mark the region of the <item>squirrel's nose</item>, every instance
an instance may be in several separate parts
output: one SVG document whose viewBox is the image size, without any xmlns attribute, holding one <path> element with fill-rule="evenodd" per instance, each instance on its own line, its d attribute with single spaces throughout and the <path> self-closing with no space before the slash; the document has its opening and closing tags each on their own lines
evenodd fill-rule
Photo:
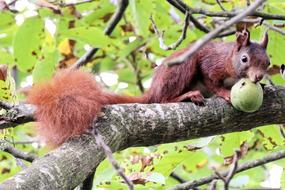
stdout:
<svg viewBox="0 0 285 190">
<path fill-rule="evenodd" d="M 263 79 L 263 75 L 261 74 L 256 74 L 255 77 L 254 81 L 255 83 L 261 81 Z"/>
</svg>

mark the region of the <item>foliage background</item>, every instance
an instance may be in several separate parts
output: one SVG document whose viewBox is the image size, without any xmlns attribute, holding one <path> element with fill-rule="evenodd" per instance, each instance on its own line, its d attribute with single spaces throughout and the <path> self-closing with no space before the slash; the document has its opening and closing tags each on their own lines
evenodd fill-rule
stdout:
<svg viewBox="0 0 285 190">
<path fill-rule="evenodd" d="M 59 14 L 48 8 L 39 8 L 33 3 L 23 0 L 18 0 L 15 5 L 17 12 L 5 11 L 0 12 L 0 63 L 8 65 L 11 75 L 8 82 L 0 83 L 0 91 L 1 99 L 15 103 L 25 100 L 26 89 L 33 83 L 47 81 L 57 69 L 69 67 L 91 47 L 100 48 L 93 60 L 82 69 L 92 71 L 106 89 L 122 94 L 133 95 L 139 95 L 148 88 L 155 65 L 160 63 L 162 59 L 173 52 L 160 49 L 157 37 L 152 28 L 149 16 L 152 15 L 159 29 L 165 31 L 164 38 L 167 45 L 174 42 L 180 37 L 183 26 L 184 16 L 178 11 L 165 1 L 143 0 L 130 0 L 130 4 L 123 18 L 115 29 L 110 37 L 105 36 L 103 31 L 108 21 L 116 8 L 117 0 L 99 0 L 60 8 L 63 13 Z M 227 168 L 231 157 L 236 149 L 242 150 L 243 156 L 240 162 L 256 159 L 276 150 L 284 149 L 284 138 L 280 132 L 280 126 L 272 125 L 257 128 L 249 131 L 210 137 L 194 140 L 148 147 L 134 147 L 114 154 L 136 185 L 136 189 L 165 189 L 179 182 L 170 176 L 173 171 L 186 180 L 193 180 L 213 173 L 213 166 L 219 171 Z M 285 188 L 285 160 L 281 160 L 272 164 L 252 169 L 237 175 L 231 182 L 231 187 L 237 189 L 267 187 L 280 187 Z M 35 153 L 40 156 L 45 154 L 48 150 L 36 137 L 34 123 L 29 123 L 11 130 L 2 131 L 1 136 L 13 144 L 22 151 Z M 94 182 L 97 188 L 117 189 L 126 187 L 106 159 L 97 169 Z M 285 61 L 285 55 L 282 50 L 285 46 L 285 37 L 278 33 L 269 30 L 270 38 L 268 52 L 272 64 L 279 65 Z M 21 168 L 13 156 L 1 151 L 0 156 L 0 182 L 19 172 Z M 221 11 L 215 0 L 193 0 L 184 2 L 192 7 L 215 11 Z M 269 0 L 264 8 L 265 13 L 285 14 L 285 3 L 278 0 Z M 192 25 L 187 33 L 187 39 L 180 45 L 179 50 L 205 34 Z M 231 0 L 223 2 L 223 6 L 228 10 L 238 9 L 245 6 L 246 0 Z M 251 39 L 259 40 L 266 28 L 261 26 L 251 29 Z M 279 74 L 272 78 L 274 83 L 282 85 L 284 81 Z M 208 27 L 213 27 L 213 18 L 209 17 L 203 20 Z M 226 41 L 230 41 L 235 39 L 234 35 L 221 39 Z M 281 21 L 270 21 L 271 24 L 285 24 Z M 11 82 L 11 78 L 15 79 L 15 85 Z M 274 182 L 269 180 L 274 178 Z"/>
</svg>

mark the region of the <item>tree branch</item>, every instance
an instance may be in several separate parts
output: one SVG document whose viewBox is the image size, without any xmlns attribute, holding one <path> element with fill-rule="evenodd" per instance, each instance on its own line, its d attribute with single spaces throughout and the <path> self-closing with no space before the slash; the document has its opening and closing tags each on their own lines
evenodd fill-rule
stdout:
<svg viewBox="0 0 285 190">
<path fill-rule="evenodd" d="M 129 1 L 127 0 L 120 0 L 118 7 L 116 11 L 113 15 L 104 31 L 105 35 L 109 36 L 112 32 L 123 16 L 124 13 L 129 3 Z M 93 56 L 99 49 L 100 48 L 93 48 L 90 50 L 81 57 L 71 68 L 76 69 L 84 65 L 91 60 Z"/>
<path fill-rule="evenodd" d="M 262 158 L 251 161 L 246 163 L 240 164 L 240 166 L 238 166 L 235 172 L 235 173 L 239 173 L 246 170 L 263 165 L 277 160 L 285 158 L 285 150 L 283 150 L 278 152 L 272 153 Z M 206 184 L 210 183 L 212 180 L 219 179 L 219 177 L 215 174 L 213 174 L 213 175 L 196 180 L 180 184 L 175 186 L 172 190 L 186 190 Z M 228 175 L 229 171 L 227 171 L 220 174 L 220 175 L 225 177 L 226 176 Z"/>
<path fill-rule="evenodd" d="M 173 1 L 177 1 L 180 5 L 182 9 L 187 10 L 191 13 L 194 14 L 201 14 L 206 16 L 215 17 L 227 17 L 229 18 L 237 16 L 240 12 L 236 11 L 237 12 L 231 11 L 226 11 L 218 12 L 214 12 L 203 9 L 192 8 L 190 7 L 182 1 L 180 0 L 167 0 L 168 2 Z M 285 20 L 285 15 L 271 14 L 258 11 L 254 11 L 248 16 L 254 16 L 263 18 L 265 20 Z"/>
<path fill-rule="evenodd" d="M 163 35 L 164 35 L 164 31 L 160 32 L 159 31 L 156 25 L 154 20 L 153 19 L 151 15 L 149 19 L 151 20 L 153 28 L 155 32 L 158 37 L 160 46 L 161 49 L 166 50 L 172 50 L 177 48 L 183 41 L 186 37 L 187 33 L 187 29 L 189 26 L 189 21 L 190 15 L 186 10 L 185 16 L 186 14 L 184 21 L 184 25 L 181 36 L 179 38 L 177 41 L 170 45 L 166 45 L 164 42 Z"/>
<path fill-rule="evenodd" d="M 0 140 L 0 150 L 4 151 L 12 155 L 16 158 L 17 158 L 28 161 L 29 162 L 33 162 L 37 157 L 35 155 L 23 152 L 17 149 L 12 146 L 7 142 L 4 140 Z"/>
<path fill-rule="evenodd" d="M 279 28 L 269 24 L 270 23 L 264 22 L 263 21 L 263 25 L 264 25 L 269 28 L 269 29 L 277 32 L 282 35 L 285 35 L 285 31 Z"/>
<path fill-rule="evenodd" d="M 220 98 L 215 98 L 207 99 L 205 106 L 201 107 L 191 103 L 151 104 L 132 104 L 105 106 L 102 116 L 98 118 L 96 125 L 103 137 L 107 145 L 110 146 L 113 152 L 118 151 L 133 146 L 148 146 L 157 144 L 173 142 L 232 132 L 248 130 L 261 125 L 285 123 L 285 88 L 280 87 L 276 88 L 265 88 L 264 102 L 260 110 L 254 113 L 244 113 L 236 110 L 229 104 Z M 92 173 L 98 164 L 104 159 L 105 155 L 99 146 L 97 146 L 93 135 L 82 135 L 81 137 L 72 139 L 64 144 L 58 149 L 53 151 L 47 155 L 34 161 L 30 167 L 20 172 L 0 185 L 0 189 L 12 190 L 23 189 L 71 189 L 82 183 L 87 176 Z M 240 118 L 244 119 L 240 123 Z M 31 111 L 28 115 L 32 115 Z"/>
<path fill-rule="evenodd" d="M 20 104 L 12 107 L 9 107 L 5 114 L 1 115 L 0 116 L 0 129 L 10 128 L 18 126 L 20 124 L 26 123 L 32 121 L 34 121 L 33 114 L 35 110 L 36 109 L 32 106 L 27 104 Z"/>
<path fill-rule="evenodd" d="M 241 20 L 245 17 L 249 15 L 258 7 L 264 2 L 267 0 L 257 0 L 246 9 L 242 12 L 224 23 L 220 26 L 216 28 L 212 31 L 208 33 L 202 38 L 196 41 L 191 48 L 180 55 L 172 59 L 165 61 L 165 65 L 166 64 L 170 66 L 176 64 L 182 64 L 185 60 L 193 55 L 193 53 L 194 53 L 202 47 L 209 41 L 212 39 L 224 30 L 228 28 L 234 24 Z"/>
</svg>

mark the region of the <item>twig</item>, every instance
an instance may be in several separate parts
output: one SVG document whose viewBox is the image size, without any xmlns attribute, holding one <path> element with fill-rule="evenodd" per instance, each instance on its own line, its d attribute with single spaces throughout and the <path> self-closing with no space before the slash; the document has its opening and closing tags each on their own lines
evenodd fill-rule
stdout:
<svg viewBox="0 0 285 190">
<path fill-rule="evenodd" d="M 285 35 L 285 31 L 279 28 L 269 24 L 270 23 L 264 22 L 263 21 L 263 25 L 264 25 L 269 28 L 269 29 L 277 32 L 281 34 L 281 35 Z"/>
<path fill-rule="evenodd" d="M 216 1 L 220 8 L 224 11 L 226 11 L 226 10 L 221 3 L 220 0 L 216 0 Z"/>
<path fill-rule="evenodd" d="M 250 6 L 251 3 L 250 0 L 246 0 L 247 4 L 247 6 Z"/>
<path fill-rule="evenodd" d="M 179 176 L 177 173 L 173 172 L 170 174 L 170 178 L 171 177 L 176 180 L 180 183 L 185 183 L 186 181 L 186 180 Z"/>
<path fill-rule="evenodd" d="M 160 49 L 161 48 L 164 50 L 169 50 L 176 49 L 183 41 L 186 37 L 187 31 L 187 29 L 189 25 L 189 19 L 190 15 L 188 11 L 186 11 L 185 16 L 186 14 L 184 21 L 184 25 L 181 36 L 179 38 L 176 42 L 170 45 L 165 45 L 163 37 L 164 33 L 164 31 L 160 32 L 159 31 L 151 15 L 149 19 L 151 20 L 153 28 L 155 32 L 158 37 L 160 45 Z"/>
<path fill-rule="evenodd" d="M 190 14 L 189 15 L 190 20 L 194 25 L 194 26 L 198 28 L 200 30 L 206 33 L 207 33 L 211 30 L 209 29 L 201 23 L 194 17 Z M 191 10 L 189 9 L 182 8 L 184 7 L 180 4 L 181 3 L 175 0 L 167 0 L 168 2 L 169 3 L 179 10 L 181 12 L 184 14 L 186 14 L 187 11 L 188 13 L 191 12 Z"/>
<path fill-rule="evenodd" d="M 104 141 L 101 135 L 97 129 L 96 125 L 94 128 L 93 126 L 93 134 L 95 138 L 96 142 L 103 150 L 105 154 L 108 158 L 110 162 L 114 168 L 117 172 L 122 178 L 128 186 L 129 188 L 129 190 L 134 190 L 134 186 L 131 180 L 128 179 L 128 178 L 121 167 L 120 167 L 118 163 L 115 159 L 112 154 L 112 152 L 110 148 Z"/>
<path fill-rule="evenodd" d="M 19 166 L 23 169 L 26 169 L 27 167 L 24 162 L 20 159 L 15 157 L 16 162 L 18 166 Z"/>
<path fill-rule="evenodd" d="M 229 18 L 237 16 L 240 12 L 236 11 L 230 11 L 214 12 L 203 9 L 192 8 L 190 7 L 182 1 L 180 0 L 167 0 L 168 2 L 172 4 L 171 2 L 175 1 L 180 4 L 181 9 L 187 10 L 193 14 L 201 14 L 206 16 L 215 17 L 229 17 Z M 253 16 L 260 17 L 266 20 L 285 20 L 285 15 L 271 14 L 257 11 L 253 11 L 248 15 Z"/>
<path fill-rule="evenodd" d="M 213 180 L 210 184 L 207 190 L 216 190 L 217 180 Z"/>
<path fill-rule="evenodd" d="M 15 145 L 18 144 L 22 145 L 26 144 L 39 143 L 39 141 L 37 140 L 23 141 L 17 141 L 13 142 L 15 141 L 11 142 L 10 140 L 6 139 L 7 142 L 12 143 Z"/>
<path fill-rule="evenodd" d="M 32 154 L 23 152 L 17 149 L 12 146 L 7 142 L 4 140 L 0 140 L 0 150 L 4 151 L 12 155 L 16 158 L 18 158 L 29 162 L 33 162 L 37 157 L 37 156 Z"/>
<path fill-rule="evenodd" d="M 262 158 L 247 162 L 247 163 L 240 164 L 240 166 L 238 166 L 235 173 L 239 173 L 246 170 L 263 165 L 280 159 L 285 158 L 285 150 L 280 150 L 282 151 L 272 153 Z M 189 181 L 185 183 L 176 185 L 172 190 L 182 190 L 191 189 L 191 188 L 200 186 L 209 183 L 215 179 L 219 179 L 216 174 L 213 174 L 213 175 L 199 179 L 200 180 Z M 229 172 L 230 171 L 228 171 L 220 173 L 220 175 L 225 176 L 227 176 Z"/>
<path fill-rule="evenodd" d="M 191 8 L 187 5 L 182 2 L 183 1 L 177 0 L 167 0 L 167 1 L 181 12 L 185 14 L 186 12 L 186 10 L 191 13 L 193 9 Z M 190 20 L 194 25 L 197 28 L 202 31 L 206 33 L 209 33 L 211 31 L 208 27 L 204 25 L 197 19 L 190 14 L 189 19 L 190 17 Z M 231 35 L 235 33 L 235 29 L 231 29 L 233 30 L 226 31 L 216 36 L 217 37 L 223 37 Z"/>
<path fill-rule="evenodd" d="M 61 7 L 74 6 L 87 3 L 93 2 L 95 0 L 86 0 L 82 1 L 79 1 L 75 3 L 69 3 L 61 2 L 57 5 Z"/>
<path fill-rule="evenodd" d="M 216 36 L 221 32 L 234 24 L 241 20 L 245 17 L 251 13 L 264 2 L 267 0 L 258 0 L 256 1 L 244 11 L 231 19 L 227 21 L 222 25 L 218 27 L 209 33 L 207 34 L 202 38 L 196 41 L 193 46 L 182 54 L 176 57 L 165 62 L 165 64 L 169 65 L 169 66 L 182 63 L 188 58 L 192 55 L 209 41 Z"/>
<path fill-rule="evenodd" d="M 7 102 L 0 101 L 0 108 L 2 108 L 8 110 L 12 109 L 13 107 L 13 105 Z"/>
<path fill-rule="evenodd" d="M 238 166 L 238 162 L 240 153 L 240 151 L 235 151 L 235 153 L 233 157 L 233 163 L 232 167 L 229 171 L 226 176 L 225 176 L 221 174 L 217 171 L 215 171 L 215 173 L 224 183 L 224 190 L 228 190 L 229 189 L 229 185 L 231 180 L 236 172 Z"/>
<path fill-rule="evenodd" d="M 285 139 L 285 134 L 284 125 L 282 124 L 279 125 L 280 132 L 283 138 Z"/>
<path fill-rule="evenodd" d="M 130 62 L 130 64 L 133 69 L 136 76 L 136 83 L 139 88 L 140 92 L 143 93 L 144 93 L 145 90 L 142 82 L 141 72 L 138 66 L 135 54 L 132 52 L 131 54 L 132 62 Z"/>
<path fill-rule="evenodd" d="M 113 15 L 104 31 L 105 35 L 109 36 L 112 32 L 118 23 L 121 19 L 129 3 L 129 1 L 127 0 L 120 0 L 120 4 L 119 2 L 116 12 Z M 89 62 L 92 58 L 95 53 L 100 49 L 98 48 L 92 48 L 92 49 L 85 53 L 75 64 L 70 67 L 73 69 L 77 69 L 82 66 Z"/>
</svg>

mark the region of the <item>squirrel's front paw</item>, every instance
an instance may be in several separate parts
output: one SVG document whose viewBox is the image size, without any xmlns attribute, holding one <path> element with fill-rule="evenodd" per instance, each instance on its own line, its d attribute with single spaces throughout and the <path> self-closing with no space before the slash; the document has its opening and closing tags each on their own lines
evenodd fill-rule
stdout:
<svg viewBox="0 0 285 190">
<path fill-rule="evenodd" d="M 228 102 L 231 103 L 230 96 L 230 91 L 228 90 L 224 90 L 226 91 L 221 91 L 217 94 L 218 96 L 223 98 L 224 99 Z"/>
</svg>

